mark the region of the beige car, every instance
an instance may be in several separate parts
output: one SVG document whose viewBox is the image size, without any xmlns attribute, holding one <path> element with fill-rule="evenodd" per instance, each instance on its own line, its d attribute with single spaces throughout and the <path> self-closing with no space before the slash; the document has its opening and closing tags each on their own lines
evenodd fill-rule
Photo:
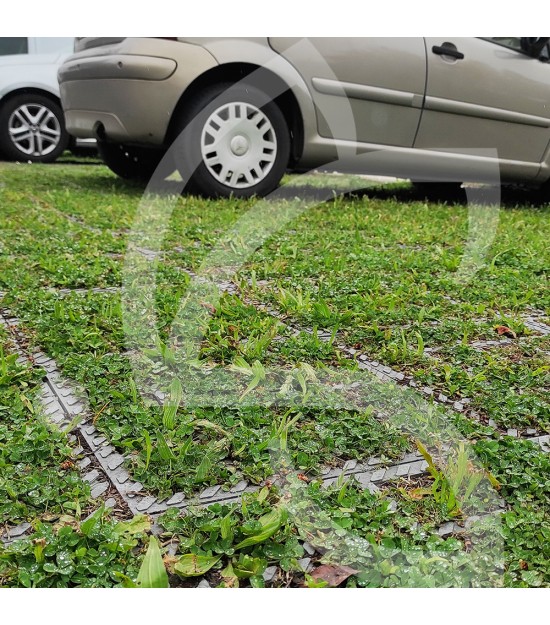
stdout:
<svg viewBox="0 0 550 625">
<path fill-rule="evenodd" d="M 76 41 L 75 52 L 59 69 L 61 97 L 68 131 L 76 137 L 96 137 L 103 160 L 118 175 L 130 178 L 149 178 L 160 163 L 161 172 L 177 167 L 192 189 L 209 196 L 238 196 L 265 195 L 275 189 L 286 170 L 307 170 L 324 166 L 342 171 L 397 175 L 423 181 L 456 181 L 520 182 L 535 186 L 546 185 L 550 177 L 550 89 L 549 38 L 438 38 L 81 38 Z"/>
</svg>

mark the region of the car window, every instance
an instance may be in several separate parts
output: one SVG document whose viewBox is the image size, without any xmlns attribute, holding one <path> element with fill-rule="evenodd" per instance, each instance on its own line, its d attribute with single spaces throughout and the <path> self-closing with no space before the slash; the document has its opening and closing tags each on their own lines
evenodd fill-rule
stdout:
<svg viewBox="0 0 550 625">
<path fill-rule="evenodd" d="M 0 37 L 0 55 L 7 55 L 28 54 L 28 37 Z"/>
<path fill-rule="evenodd" d="M 513 49 L 520 52 L 524 52 L 521 45 L 521 37 L 484 37 L 484 39 L 502 46 Z"/>
<path fill-rule="evenodd" d="M 65 52 L 69 53 L 73 51 L 74 45 L 74 38 L 48 37 L 35 38 L 36 52 L 41 54 L 45 54 L 61 52 Z"/>
<path fill-rule="evenodd" d="M 522 44 L 522 39 L 527 39 L 520 37 L 483 37 L 483 39 L 496 44 L 516 51 L 528 55 L 528 54 Z M 550 58 L 550 44 L 546 44 L 542 49 L 540 53 L 539 60 L 547 62 Z"/>
</svg>

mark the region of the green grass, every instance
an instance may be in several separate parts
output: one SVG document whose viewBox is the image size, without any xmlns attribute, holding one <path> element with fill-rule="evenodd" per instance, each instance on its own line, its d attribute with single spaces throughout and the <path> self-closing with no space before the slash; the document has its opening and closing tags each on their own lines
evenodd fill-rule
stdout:
<svg viewBox="0 0 550 625">
<path fill-rule="evenodd" d="M 486 254 L 486 263 L 466 285 L 456 279 L 468 227 L 468 208 L 463 206 L 399 201 L 400 191 L 396 189 L 397 198 L 339 198 L 311 209 L 289 230 L 276 234 L 241 272 L 252 282 L 246 293 L 270 300 L 279 310 L 306 325 L 338 329 L 346 342 L 372 357 L 410 373 L 452 398 L 473 397 L 473 407 L 485 414 L 495 411 L 493 418 L 503 427 L 536 427 L 549 432 L 549 407 L 543 396 L 548 390 L 548 339 L 533 335 L 521 321 L 534 308 L 549 314 L 547 233 L 550 223 L 548 207 L 502 207 L 494 242 Z M 470 346 L 475 340 L 495 340 L 495 326 L 510 326 L 520 337 L 516 349 L 490 350 L 482 355 Z"/>
<path fill-rule="evenodd" d="M 122 584 L 119 574 L 135 577 L 143 548 L 143 538 L 151 523 L 147 523 L 140 528 L 118 521 L 90 497 L 90 486 L 80 476 L 66 435 L 48 423 L 37 398 L 41 371 L 17 362 L 2 330 L 0 340 L 0 525 L 6 528 L 26 521 L 32 525 L 26 536 L 6 548 L 0 543 L 0 587 L 102 587 Z"/>
<path fill-rule="evenodd" d="M 40 514 L 59 514 L 73 512 L 86 506 L 89 498 L 89 486 L 80 480 L 65 437 L 58 431 L 48 426 L 40 412 L 36 398 L 39 376 L 37 372 L 27 366 L 16 363 L 16 355 L 6 351 L 4 346 L 5 336 L 0 336 L 1 343 L 0 352 L 0 525 L 13 524 L 38 518 Z"/>
<path fill-rule="evenodd" d="M 127 349 L 133 348 L 123 328 L 120 293 L 63 293 L 59 290 L 121 286 L 129 234 L 144 188 L 117 179 L 101 165 L 87 161 L 52 166 L 0 164 L 0 290 L 6 291 L 4 303 L 16 313 L 30 342 L 55 358 L 65 374 L 85 388 L 96 427 L 128 458 L 127 469 L 153 494 L 164 497 L 181 490 L 189 495 L 216 483 L 228 488 L 243 478 L 257 484 L 274 474 L 273 449 L 286 448 L 289 462 L 311 481 L 294 487 L 307 519 L 314 504 L 318 523 L 327 523 L 341 538 L 346 531 L 373 545 L 369 557 L 329 541 L 327 556 L 361 570 L 346 581 L 348 586 L 454 585 L 548 586 L 548 456 L 529 443 L 499 436 L 487 423 L 491 418 L 502 429 L 550 431 L 548 339 L 529 332 L 522 320 L 534 308 L 550 316 L 548 293 L 548 208 L 511 204 L 502 208 L 496 238 L 486 253 L 486 263 L 467 285 L 456 279 L 467 236 L 468 212 L 465 206 L 420 202 L 403 183 L 319 204 L 285 226 L 253 254 L 239 272 L 239 295 L 223 294 L 212 310 L 207 297 L 200 305 L 200 344 L 191 367 L 159 344 L 140 362 L 143 379 L 159 377 L 164 382 L 185 372 L 183 392 L 199 379 L 205 393 L 242 395 L 250 384 L 257 387 L 243 401 L 228 406 L 180 408 L 174 416 L 138 394 Z M 377 456 L 390 461 L 415 448 L 412 439 L 368 406 L 355 410 L 351 393 L 331 408 L 316 406 L 329 395 L 315 387 L 310 371 L 319 371 L 335 384 L 357 375 L 357 363 L 337 349 L 340 340 L 454 399 L 471 398 L 466 412 L 450 420 L 474 446 L 485 467 L 497 481 L 507 508 L 499 537 L 504 540 L 504 576 L 494 575 L 484 560 L 469 557 L 469 539 L 429 537 L 435 526 L 451 518 L 429 476 L 416 483 L 397 480 L 375 496 L 351 483 L 320 489 L 319 469 Z M 47 426 L 34 399 L 40 375 L 3 358 L 9 372 L 0 386 L 1 523 L 32 520 L 36 538 L 52 546 L 39 563 L 30 540 L 0 552 L 0 583 L 8 585 L 109 585 L 121 583 L 120 572 L 134 579 L 148 529 L 129 537 L 106 516 L 92 538 L 81 533 L 80 516 L 91 507 L 89 490 L 73 469 L 59 469 L 71 452 L 65 436 Z M 216 506 L 179 519 L 169 512 L 162 521 L 168 537 L 176 534 L 181 542 L 176 558 L 192 554 L 213 558 L 208 575 L 214 585 L 262 585 L 264 568 L 275 563 L 280 569 L 273 585 L 315 585 L 297 563 L 305 554 L 296 538 L 306 532 L 297 510 L 283 518 L 272 537 L 241 549 L 236 546 L 260 529 L 262 516 L 287 505 L 286 495 L 273 486 L 233 506 Z M 206 200 L 186 195 L 176 200 L 156 265 L 155 314 L 160 341 L 165 341 L 190 282 L 186 269 L 197 271 L 222 238 L 254 205 L 254 201 Z M 345 190 L 349 178 L 315 176 L 293 181 L 313 197 L 327 189 Z M 476 350 L 472 342 L 496 338 L 496 325 L 510 326 L 518 335 L 509 346 Z M 284 386 L 291 405 L 254 405 L 254 397 L 276 397 Z M 251 301 L 269 303 L 299 332 L 252 305 Z M 105 544 L 118 544 L 94 571 L 92 555 Z M 216 374 L 237 364 L 240 372 L 221 386 Z M 326 329 L 334 335 L 326 343 L 304 330 L 308 327 Z M 64 551 L 71 542 L 71 570 L 56 562 L 57 554 Z M 172 584 L 180 584 L 175 562 L 167 560 Z M 226 249 L 240 250 L 244 243 L 234 236 Z M 279 210 L 292 210 L 294 192 Z M 491 550 L 491 539 L 480 537 L 478 543 Z M 212 371 L 211 383 L 200 371 Z"/>
</svg>

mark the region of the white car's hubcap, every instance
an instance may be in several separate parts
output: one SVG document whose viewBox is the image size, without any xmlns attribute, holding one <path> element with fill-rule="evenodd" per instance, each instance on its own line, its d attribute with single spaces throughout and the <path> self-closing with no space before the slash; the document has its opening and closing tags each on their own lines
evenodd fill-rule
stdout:
<svg viewBox="0 0 550 625">
<path fill-rule="evenodd" d="M 61 127 L 57 118 L 49 108 L 40 104 L 29 103 L 18 107 L 11 115 L 8 122 L 8 131 L 13 144 L 24 154 L 30 156 L 46 156 L 56 149 L 61 139 Z"/>
<path fill-rule="evenodd" d="M 277 141 L 274 129 L 268 117 L 258 108 L 252 104 L 241 102 L 231 102 L 220 107 L 209 116 L 203 128 L 201 139 L 201 153 L 202 159 L 210 174 L 221 183 L 232 188 L 247 188 L 256 185 L 268 175 L 273 166 L 277 152 Z"/>
</svg>

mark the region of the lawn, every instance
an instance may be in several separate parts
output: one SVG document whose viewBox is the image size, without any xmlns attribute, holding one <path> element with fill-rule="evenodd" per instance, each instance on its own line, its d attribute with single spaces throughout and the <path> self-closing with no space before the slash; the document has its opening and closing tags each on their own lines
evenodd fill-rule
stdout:
<svg viewBox="0 0 550 625">
<path fill-rule="evenodd" d="M 0 163 L 0 287 L 4 320 L 16 316 L 18 325 L 4 324 L 0 338 L 0 527 L 19 527 L 21 536 L 0 548 L 0 586 L 109 586 L 147 583 L 138 572 L 145 557 L 158 560 L 156 535 L 171 585 L 254 586 L 550 586 L 550 458 L 540 438 L 550 432 L 549 388 L 550 306 L 548 291 L 548 207 L 532 204 L 527 193 L 504 194 L 492 239 L 483 243 L 482 263 L 467 280 L 460 273 L 475 206 L 424 200 L 405 182 L 380 185 L 354 193 L 344 192 L 361 184 L 361 179 L 329 175 L 289 176 L 277 202 L 207 200 L 185 195 L 163 199 L 170 209 L 158 249 L 136 249 L 136 223 L 145 219 L 149 235 L 157 231 L 155 207 L 142 204 L 144 187 L 117 179 L 100 163 L 85 160 L 48 166 Z M 56 374 L 78 386 L 86 410 L 61 429 L 52 424 L 42 400 L 45 373 L 36 351 L 55 361 Z M 89 470 L 102 471 L 101 452 L 108 447 L 139 492 L 136 498 L 97 492 Z M 223 281 L 205 283 L 196 277 L 229 258 L 236 265 Z M 261 245 L 242 239 L 247 217 L 259 208 L 262 219 L 254 223 Z M 100 441 L 96 450 L 86 443 L 85 425 Z M 309 209 L 301 211 L 296 195 L 307 198 Z M 152 288 L 141 279 L 153 271 Z"/>
</svg>

